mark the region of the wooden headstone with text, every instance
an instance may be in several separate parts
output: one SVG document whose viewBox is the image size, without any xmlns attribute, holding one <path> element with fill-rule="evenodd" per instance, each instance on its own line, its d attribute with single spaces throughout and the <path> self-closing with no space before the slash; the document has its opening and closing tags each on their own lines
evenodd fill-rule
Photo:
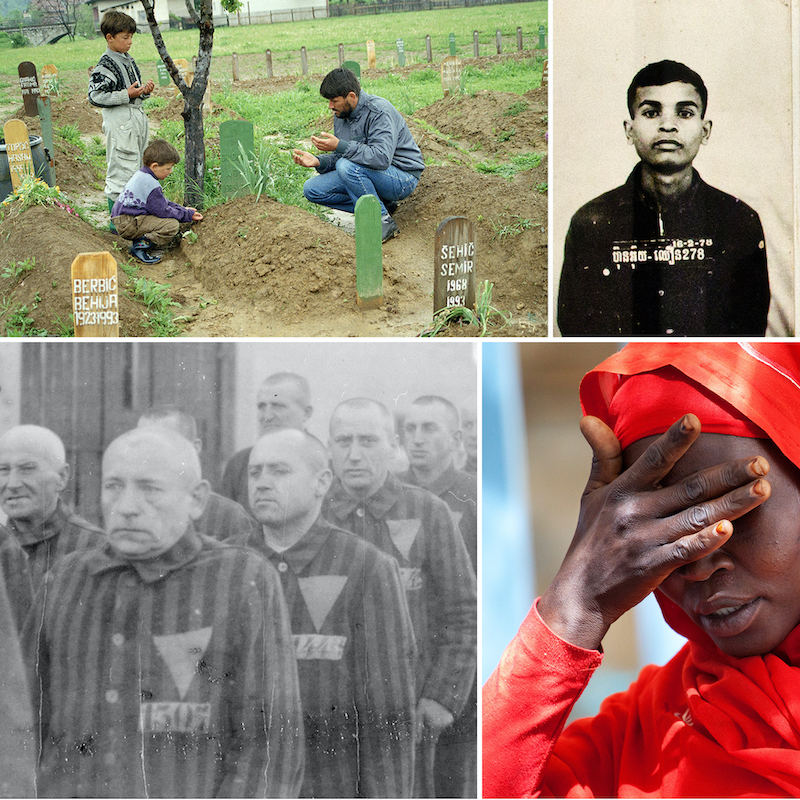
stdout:
<svg viewBox="0 0 800 800">
<path fill-rule="evenodd" d="M 404 67 L 406 63 L 406 59 L 403 39 L 397 39 L 396 41 L 398 64 L 400 67 Z"/>
<path fill-rule="evenodd" d="M 539 49 L 546 49 L 546 29 L 544 25 L 540 25 L 538 31 L 539 45 Z"/>
<path fill-rule="evenodd" d="M 367 65 L 368 69 L 373 70 L 376 68 L 376 63 L 375 44 L 373 40 L 368 40 L 366 44 L 367 52 Z"/>
<path fill-rule="evenodd" d="M 108 251 L 78 254 L 72 263 L 71 270 L 74 328 L 76 337 L 119 337 L 119 319 L 117 263 Z"/>
<path fill-rule="evenodd" d="M 355 207 L 356 269 L 357 304 L 363 308 L 377 308 L 383 303 L 383 280 L 380 203 L 376 195 L 363 195 L 358 200 Z"/>
<path fill-rule="evenodd" d="M 452 57 L 456 55 L 456 38 L 454 33 L 450 33 L 448 37 L 449 53 Z"/>
<path fill-rule="evenodd" d="M 58 96 L 58 69 L 52 64 L 48 64 L 43 67 L 41 73 L 40 93 L 46 97 Z"/>
<path fill-rule="evenodd" d="M 464 217 L 449 217 L 439 224 L 435 237 L 434 276 L 434 313 L 444 309 L 461 306 L 472 309 L 475 304 L 475 239 L 474 222 Z"/>
<path fill-rule="evenodd" d="M 460 58 L 456 56 L 448 56 L 443 59 L 441 66 L 441 76 L 442 90 L 445 95 L 461 93 L 462 75 L 462 63 Z"/>
<path fill-rule="evenodd" d="M 31 62 L 21 62 L 18 66 L 18 72 L 25 116 L 38 116 L 37 99 L 39 96 L 39 87 L 36 66 Z"/>
<path fill-rule="evenodd" d="M 159 86 L 165 87 L 170 85 L 171 81 L 171 77 L 168 69 L 166 65 L 163 61 L 157 62 L 157 73 Z"/>
<path fill-rule="evenodd" d="M 52 118 L 51 97 L 44 95 L 40 95 L 37 99 L 37 105 L 40 122 L 42 139 L 45 152 L 50 168 L 50 186 L 55 185 L 55 175 L 54 170 L 55 158 L 55 154 L 52 123 Z"/>
<path fill-rule="evenodd" d="M 178 71 L 180 78 L 181 76 L 188 86 L 192 86 L 193 77 L 194 73 L 190 69 L 188 60 L 183 58 L 174 59 L 175 65 Z M 176 85 L 175 90 L 176 94 L 181 92 Z"/>
<path fill-rule="evenodd" d="M 27 126 L 22 120 L 14 119 L 4 123 L 3 132 L 11 180 L 13 189 L 17 189 L 25 176 L 34 176 L 35 172 L 33 163 Z"/>
<path fill-rule="evenodd" d="M 548 62 L 549 61 L 545 60 L 543 65 L 543 69 L 541 82 L 540 86 L 545 88 L 548 84 L 549 79 L 548 70 Z"/>
<path fill-rule="evenodd" d="M 221 192 L 224 197 L 233 197 L 248 194 L 249 190 L 245 186 L 244 178 L 237 166 L 241 160 L 243 150 L 247 158 L 252 159 L 254 152 L 254 127 L 252 122 L 245 120 L 227 120 L 219 125 L 220 153 L 220 168 Z"/>
</svg>

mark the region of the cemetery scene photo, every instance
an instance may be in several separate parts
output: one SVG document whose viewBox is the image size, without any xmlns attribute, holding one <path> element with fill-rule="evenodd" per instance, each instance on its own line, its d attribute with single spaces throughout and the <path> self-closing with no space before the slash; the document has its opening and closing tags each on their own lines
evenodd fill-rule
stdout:
<svg viewBox="0 0 800 800">
<path fill-rule="evenodd" d="M 73 26 L 35 26 L 43 11 L 0 31 L 0 336 L 90 336 L 292 337 L 547 336 L 548 86 L 547 2 L 515 2 L 467 7 L 431 0 L 404 12 L 404 4 L 335 3 L 288 12 L 254 13 L 250 2 L 230 12 L 213 3 L 213 32 L 197 12 L 193 20 L 182 2 L 151 35 L 152 3 L 146 0 L 119 8 L 138 20 L 130 52 L 152 91 L 143 103 L 151 140 L 166 139 L 182 158 L 161 184 L 167 200 L 200 210 L 204 219 L 183 226 L 173 245 L 162 249 L 157 263 L 144 263 L 129 252 L 130 241 L 111 230 L 106 193 L 106 142 L 101 111 L 88 100 L 89 76 L 106 48 L 90 6 L 75 8 Z M 343 64 L 359 76 L 362 91 L 389 101 L 401 114 L 426 163 L 417 187 L 392 213 L 400 233 L 381 244 L 381 209 L 376 197 L 361 197 L 355 215 L 306 201 L 302 184 L 316 172 L 293 163 L 292 150 L 318 153 L 312 138 L 334 131 L 334 116 L 319 88 L 325 75 Z"/>
</svg>

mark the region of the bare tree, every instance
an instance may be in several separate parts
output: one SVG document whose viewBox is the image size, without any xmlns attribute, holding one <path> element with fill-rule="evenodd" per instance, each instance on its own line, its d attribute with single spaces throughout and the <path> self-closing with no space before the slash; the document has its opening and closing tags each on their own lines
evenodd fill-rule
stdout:
<svg viewBox="0 0 800 800">
<path fill-rule="evenodd" d="M 155 19 L 154 0 L 141 0 L 157 51 L 184 99 L 183 115 L 185 130 L 185 174 L 184 205 L 196 208 L 202 208 L 205 168 L 205 153 L 202 109 L 203 99 L 208 83 L 212 55 L 214 28 L 212 9 L 212 0 L 200 0 L 199 14 L 190 0 L 185 0 L 187 10 L 191 19 L 199 26 L 199 46 L 192 86 L 187 84 L 167 51 L 159 25 Z M 240 0 L 222 0 L 222 7 L 233 13 L 242 5 Z"/>
<path fill-rule="evenodd" d="M 78 13 L 85 0 L 34 0 L 32 5 L 41 15 L 41 21 L 50 24 L 63 26 L 66 34 L 72 42 L 75 38 L 75 30 L 78 19 Z"/>
</svg>

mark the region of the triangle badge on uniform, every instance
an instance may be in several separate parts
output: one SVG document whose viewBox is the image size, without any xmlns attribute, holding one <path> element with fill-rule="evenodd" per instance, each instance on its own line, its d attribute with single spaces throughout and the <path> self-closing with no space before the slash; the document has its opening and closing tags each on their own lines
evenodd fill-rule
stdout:
<svg viewBox="0 0 800 800">
<path fill-rule="evenodd" d="M 155 644 L 167 667 L 178 689 L 181 700 L 185 697 L 193 679 L 197 673 L 197 666 L 203 655 L 209 643 L 213 627 L 208 627 L 182 633 L 164 636 L 153 636 Z"/>
<path fill-rule="evenodd" d="M 317 632 L 321 629 L 327 617 L 347 582 L 347 576 L 331 575 L 324 575 L 302 578 L 298 578 L 299 587 Z"/>
<path fill-rule="evenodd" d="M 406 560 L 408 560 L 411 548 L 421 528 L 421 520 L 416 518 L 410 519 L 386 520 L 391 538 L 394 544 Z"/>
</svg>

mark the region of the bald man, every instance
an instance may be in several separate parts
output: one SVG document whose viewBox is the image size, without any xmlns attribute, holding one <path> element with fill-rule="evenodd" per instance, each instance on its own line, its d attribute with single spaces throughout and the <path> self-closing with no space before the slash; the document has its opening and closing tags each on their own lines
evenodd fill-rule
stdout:
<svg viewBox="0 0 800 800">
<path fill-rule="evenodd" d="M 466 705 L 474 681 L 476 665 L 476 578 L 463 540 L 454 526 L 447 505 L 427 490 L 405 484 L 389 473 L 389 466 L 399 449 L 392 416 L 384 405 L 368 398 L 356 398 L 339 403 L 330 419 L 330 451 L 336 477 L 326 497 L 323 512 L 326 518 L 365 539 L 398 560 L 420 653 L 417 674 L 417 731 L 418 745 L 415 796 L 435 797 L 433 758 L 438 738 Z"/>
<path fill-rule="evenodd" d="M 211 490 L 202 514 L 195 522 L 195 526 L 199 533 L 210 536 L 220 541 L 246 536 L 257 527 L 254 520 L 240 504 Z M 199 456 L 202 452 L 202 441 L 199 437 L 196 418 L 174 405 L 152 406 L 138 418 L 137 427 L 159 426 L 179 434 L 192 443 Z"/>
<path fill-rule="evenodd" d="M 198 454 L 187 439 L 164 429 L 144 428 L 125 433 L 110 444 L 103 457 L 101 502 L 108 539 L 103 547 L 72 553 L 55 564 L 25 629 L 26 653 L 36 668 L 37 707 L 41 709 L 41 752 L 37 786 L 40 796 L 69 797 L 295 797 L 302 781 L 303 745 L 298 680 L 287 615 L 277 574 L 259 554 L 199 536 L 192 523 L 202 514 L 209 487 L 201 478 Z"/>
<path fill-rule="evenodd" d="M 402 430 L 402 440 L 409 462 L 409 469 L 398 477 L 404 482 L 427 489 L 445 502 L 470 554 L 473 570 L 477 571 L 477 495 L 476 476 L 455 468 L 455 458 L 462 441 L 458 410 L 451 402 L 441 396 L 427 395 L 415 399 L 406 413 Z M 443 731 L 437 743 L 435 773 L 437 797 L 475 797 L 477 792 L 477 687 L 474 683 L 468 702 L 452 724 Z"/>
<path fill-rule="evenodd" d="M 410 797 L 413 787 L 414 668 L 416 655 L 413 631 L 396 561 L 355 535 L 330 524 L 320 516 L 321 505 L 332 478 L 326 449 L 314 436 L 298 430 L 284 430 L 266 434 L 253 446 L 249 462 L 250 505 L 262 529 L 241 541 L 265 555 L 279 572 L 290 615 L 299 674 L 306 735 L 306 772 L 301 797 Z"/>
<path fill-rule="evenodd" d="M 0 437 L 0 505 L 8 518 L 8 528 L 27 554 L 34 590 L 39 587 L 46 572 L 66 554 L 96 546 L 105 542 L 102 530 L 79 516 L 61 496 L 67 485 L 70 471 L 62 441 L 52 430 L 36 425 L 21 425 L 11 429 Z"/>
<path fill-rule="evenodd" d="M 279 372 L 269 376 L 262 382 L 257 394 L 257 419 L 260 436 L 275 430 L 288 429 L 304 430 L 313 411 L 310 399 L 310 391 L 308 381 L 303 377 L 291 372 Z M 221 494 L 237 502 L 248 511 L 252 513 L 249 502 L 248 467 L 251 447 L 239 451 L 231 457 L 225 467 L 220 490 Z"/>
</svg>

